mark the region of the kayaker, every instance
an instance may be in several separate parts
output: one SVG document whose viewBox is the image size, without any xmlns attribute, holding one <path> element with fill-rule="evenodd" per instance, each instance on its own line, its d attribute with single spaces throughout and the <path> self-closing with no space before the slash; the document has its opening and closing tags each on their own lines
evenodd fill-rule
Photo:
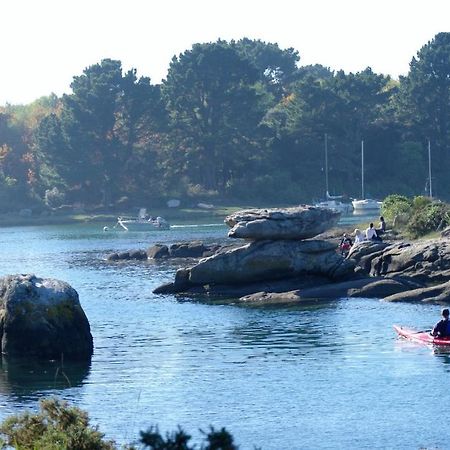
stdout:
<svg viewBox="0 0 450 450">
<path fill-rule="evenodd" d="M 441 313 L 443 318 L 434 326 L 430 334 L 436 337 L 450 337 L 450 328 L 449 313 L 449 309 L 445 308 L 443 308 Z"/>
</svg>

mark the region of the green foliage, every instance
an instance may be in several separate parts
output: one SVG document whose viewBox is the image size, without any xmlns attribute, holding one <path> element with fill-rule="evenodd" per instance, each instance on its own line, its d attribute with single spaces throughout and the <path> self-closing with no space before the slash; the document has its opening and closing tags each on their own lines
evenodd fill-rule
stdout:
<svg viewBox="0 0 450 450">
<path fill-rule="evenodd" d="M 151 427 L 146 431 L 141 433 L 141 437 L 140 442 L 147 448 L 151 450 L 194 450 L 198 448 L 194 445 L 190 446 L 189 443 L 191 436 L 187 434 L 180 428 L 175 432 L 171 433 L 167 433 L 165 439 L 160 433 L 157 427 Z M 208 433 L 202 432 L 205 436 L 206 442 L 200 446 L 200 450 L 237 450 L 238 447 L 234 445 L 232 436 L 223 428 L 217 432 L 212 426 Z"/>
<path fill-rule="evenodd" d="M 381 213 L 387 221 L 393 221 L 397 216 L 406 215 L 408 218 L 412 210 L 413 202 L 405 196 L 394 194 L 390 195 L 384 199 L 382 204 Z"/>
<path fill-rule="evenodd" d="M 407 230 L 411 235 L 412 237 L 416 238 L 435 231 L 441 230 L 450 224 L 450 207 L 448 204 L 441 202 L 432 202 L 425 204 L 421 201 L 419 201 L 417 209 L 415 208 L 413 213 L 407 225 Z"/>
<path fill-rule="evenodd" d="M 11 447 L 22 450 L 34 450 L 38 449 L 55 450 L 110 450 L 117 449 L 113 442 L 103 441 L 103 435 L 96 428 L 89 425 L 89 419 L 87 414 L 78 408 L 68 406 L 66 402 L 54 399 L 41 400 L 40 413 L 32 414 L 28 412 L 8 418 L 0 425 L 0 435 L 3 440 L 2 448 Z"/>
<path fill-rule="evenodd" d="M 34 414 L 27 412 L 5 419 L 0 425 L 0 448 L 13 448 L 21 450 L 118 450 L 117 445 L 112 441 L 106 441 L 103 434 L 99 432 L 97 428 L 90 425 L 87 413 L 75 407 L 70 407 L 67 402 L 56 399 L 43 399 L 40 404 L 40 412 Z M 141 431 L 139 442 L 143 448 L 154 450 L 194 450 L 198 448 L 195 444 L 190 445 L 191 436 L 187 434 L 180 428 L 176 431 L 162 436 L 157 427 L 153 426 L 146 431 Z M 198 450 L 237 450 L 237 446 L 233 443 L 233 438 L 224 427 L 217 431 L 212 426 L 207 433 L 200 430 L 204 437 L 204 442 Z M 131 450 L 137 448 L 134 446 L 126 446 Z"/>
<path fill-rule="evenodd" d="M 324 134 L 328 135 L 328 172 L 330 193 L 356 197 L 360 195 L 361 167 L 361 139 L 365 144 L 365 190 L 368 195 L 381 198 L 395 192 L 409 197 L 423 193 L 428 177 L 428 138 L 432 149 L 432 181 L 435 195 L 450 199 L 450 70 L 450 32 L 441 32 L 421 48 L 411 62 L 409 73 L 397 82 L 368 68 L 358 73 L 335 72 L 321 65 L 297 67 L 301 57 L 294 48 L 282 49 L 278 44 L 249 39 L 200 43 L 172 59 L 166 79 L 159 85 L 153 85 L 147 77 L 138 77 L 135 69 L 124 72 L 120 61 L 105 59 L 89 67 L 72 79 L 72 93 L 59 98 L 52 94 L 30 104 L 0 108 L 0 211 L 38 205 L 40 200 L 55 205 L 63 200 L 45 194 L 56 186 L 65 192 L 65 203 L 83 202 L 87 208 L 119 206 L 119 199 L 126 197 L 130 206 L 158 204 L 171 197 L 188 198 L 214 195 L 216 199 L 270 199 L 279 202 L 310 202 L 325 194 L 324 165 Z M 390 219 L 395 210 L 383 213 Z"/>
</svg>

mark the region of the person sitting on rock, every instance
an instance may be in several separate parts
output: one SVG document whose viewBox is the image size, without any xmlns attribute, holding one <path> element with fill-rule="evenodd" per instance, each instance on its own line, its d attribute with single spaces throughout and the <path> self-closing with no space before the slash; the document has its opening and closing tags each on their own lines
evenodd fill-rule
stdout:
<svg viewBox="0 0 450 450">
<path fill-rule="evenodd" d="M 380 236 L 386 232 L 386 223 L 383 216 L 380 216 L 379 220 L 380 220 L 379 226 L 376 230 L 377 235 Z"/>
<path fill-rule="evenodd" d="M 359 229 L 355 229 L 354 232 L 355 238 L 354 245 L 356 245 L 366 240 L 366 238 L 363 232 L 362 233 Z"/>
<path fill-rule="evenodd" d="M 339 245 L 340 251 L 342 256 L 346 257 L 348 254 L 352 245 L 353 245 L 352 239 L 345 233 L 344 233 Z"/>
<path fill-rule="evenodd" d="M 369 227 L 366 230 L 366 236 L 367 240 L 377 241 L 381 241 L 381 238 L 378 236 L 373 223 L 370 223 Z"/>
<path fill-rule="evenodd" d="M 450 337 L 450 327 L 449 314 L 449 310 L 448 308 L 444 308 L 441 313 L 443 318 L 434 326 L 431 332 L 431 335 L 437 337 Z"/>
</svg>

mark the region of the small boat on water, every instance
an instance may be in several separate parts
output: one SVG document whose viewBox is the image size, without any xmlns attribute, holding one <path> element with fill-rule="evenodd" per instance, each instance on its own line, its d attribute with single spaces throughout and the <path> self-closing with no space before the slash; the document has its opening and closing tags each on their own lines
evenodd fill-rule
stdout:
<svg viewBox="0 0 450 450">
<path fill-rule="evenodd" d="M 352 212 L 353 208 L 351 204 L 349 203 L 345 203 L 337 200 L 329 199 L 327 200 L 316 203 L 315 204 L 316 207 L 328 208 L 334 211 L 339 212 L 343 214 L 349 214 Z"/>
<path fill-rule="evenodd" d="M 428 345 L 446 346 L 450 346 L 450 338 L 445 338 L 435 337 L 431 335 L 429 330 L 427 331 L 418 331 L 405 327 L 394 325 L 394 328 L 398 335 L 403 337 L 411 341 Z"/>
<path fill-rule="evenodd" d="M 369 211 L 367 210 L 373 211 L 377 211 L 381 210 L 382 202 L 376 200 L 370 199 L 366 199 L 356 200 L 356 199 L 352 201 L 353 210 L 358 211 Z"/>
<path fill-rule="evenodd" d="M 170 229 L 169 223 L 163 218 L 159 216 L 156 217 L 148 216 L 145 208 L 141 208 L 138 217 L 133 218 L 127 217 L 118 217 L 117 222 L 115 228 L 119 227 L 126 231 L 137 231 L 162 230 L 166 230 Z"/>
</svg>

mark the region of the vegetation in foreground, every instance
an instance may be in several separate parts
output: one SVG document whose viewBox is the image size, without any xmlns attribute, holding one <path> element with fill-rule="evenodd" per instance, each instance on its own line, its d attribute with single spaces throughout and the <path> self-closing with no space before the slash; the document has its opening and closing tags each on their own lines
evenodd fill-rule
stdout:
<svg viewBox="0 0 450 450">
<path fill-rule="evenodd" d="M 0 425 L 0 448 L 13 448 L 21 450 L 115 450 L 119 448 L 115 442 L 104 439 L 104 435 L 96 427 L 90 426 L 88 414 L 78 408 L 69 406 L 67 402 L 56 399 L 46 399 L 41 401 L 40 412 L 33 414 L 28 412 L 7 418 Z M 140 439 L 138 443 L 122 447 L 129 450 L 145 449 L 156 450 L 237 450 L 238 448 L 233 442 L 232 436 L 223 428 L 217 431 L 212 426 L 208 432 L 201 432 L 204 436 L 204 443 L 199 447 L 190 444 L 191 436 L 187 434 L 180 428 L 176 431 L 162 436 L 157 427 L 150 427 L 147 431 L 140 432 Z"/>
</svg>

